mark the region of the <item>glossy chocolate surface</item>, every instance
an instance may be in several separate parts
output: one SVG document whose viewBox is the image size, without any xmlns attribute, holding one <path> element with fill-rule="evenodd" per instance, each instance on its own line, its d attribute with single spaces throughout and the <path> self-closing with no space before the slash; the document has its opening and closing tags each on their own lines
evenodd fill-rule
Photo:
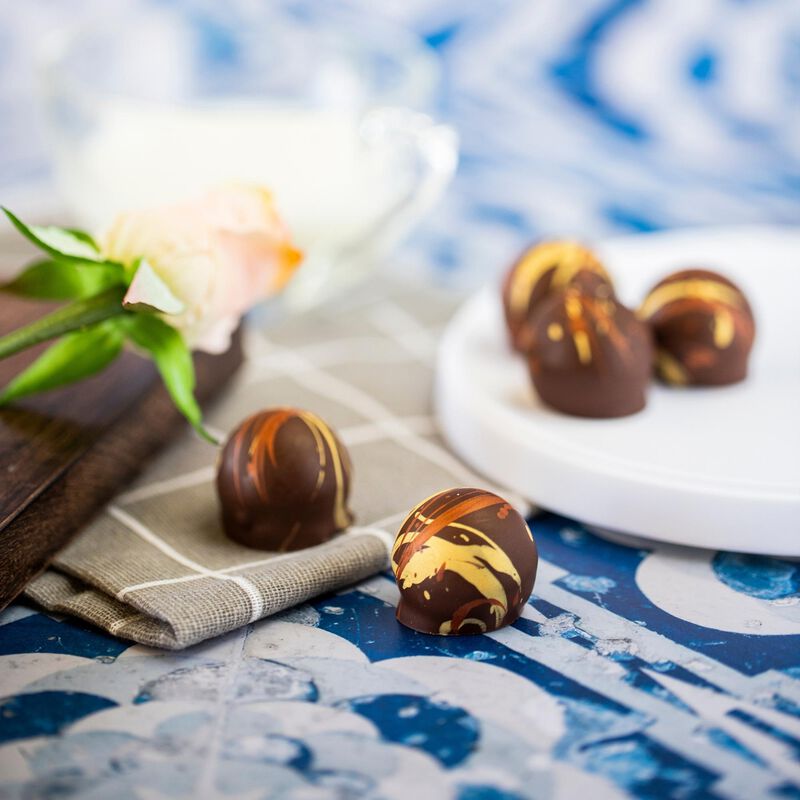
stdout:
<svg viewBox="0 0 800 800">
<path fill-rule="evenodd" d="M 591 250 L 578 243 L 569 241 L 546 241 L 532 246 L 525 250 L 511 267 L 504 280 L 502 293 L 505 318 L 512 349 L 522 353 L 527 352 L 530 346 L 530 321 L 543 300 L 553 292 L 570 287 L 577 287 L 586 294 L 595 295 L 602 299 L 615 297 L 612 282 L 604 267 Z"/>
<path fill-rule="evenodd" d="M 575 416 L 601 418 L 626 416 L 642 410 L 646 402 L 646 392 L 652 371 L 653 353 L 650 330 L 628 309 L 612 299 L 600 299 L 571 288 L 546 298 L 533 320 L 528 364 L 534 386 L 541 400 L 554 409 Z"/>
<path fill-rule="evenodd" d="M 652 328 L 656 346 L 656 371 L 659 378 L 668 384 L 680 386 L 689 385 L 714 386 L 739 382 L 746 377 L 749 357 L 755 334 L 755 324 L 751 308 L 744 294 L 732 281 L 717 273 L 708 270 L 693 269 L 677 272 L 663 279 L 650 291 L 638 313 Z"/>
<path fill-rule="evenodd" d="M 401 596 L 397 611 L 398 621 L 414 630 L 438 635 L 475 634 L 496 630 L 517 620 L 532 591 L 538 563 L 537 549 L 525 520 L 501 497 L 481 489 L 455 488 L 434 495 L 413 508 L 400 527 L 392 553 L 392 566 Z"/>
<path fill-rule="evenodd" d="M 351 477 L 351 463 L 347 451 L 327 424 L 311 412 L 288 408 L 275 408 L 258 413 L 245 420 L 231 435 L 222 452 L 218 466 L 217 486 L 225 532 L 231 539 L 249 547 L 277 551 L 297 550 L 324 542 L 354 521 L 347 506 Z"/>
</svg>

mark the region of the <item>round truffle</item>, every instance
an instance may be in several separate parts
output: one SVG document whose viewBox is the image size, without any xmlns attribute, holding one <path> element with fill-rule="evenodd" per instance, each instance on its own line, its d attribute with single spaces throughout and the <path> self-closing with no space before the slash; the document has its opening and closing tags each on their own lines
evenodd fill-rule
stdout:
<svg viewBox="0 0 800 800">
<path fill-rule="evenodd" d="M 353 522 L 353 516 L 347 507 L 352 471 L 348 453 L 329 426 L 312 412 L 289 408 L 276 408 L 262 411 L 248 418 L 233 432 L 222 450 L 217 473 L 217 486 L 224 530 L 231 539 L 249 547 L 277 551 L 297 550 L 324 542 Z"/>
<path fill-rule="evenodd" d="M 611 279 L 603 266 L 591 250 L 576 242 L 564 241 L 547 241 L 532 246 L 525 250 L 512 266 L 505 278 L 502 293 L 505 318 L 512 348 L 518 352 L 525 353 L 529 349 L 530 341 L 529 321 L 540 304 L 551 292 L 573 286 L 601 299 L 614 298 L 614 292 Z"/>
<path fill-rule="evenodd" d="M 645 407 L 646 391 L 652 371 L 653 351 L 650 330 L 631 311 L 613 299 L 602 299 L 581 293 L 573 287 L 546 298 L 531 321 L 531 347 L 527 357 L 533 385 L 542 401 L 556 410 L 575 416 L 597 418 L 620 417 L 636 413 Z"/>
<path fill-rule="evenodd" d="M 519 616 L 533 588 L 538 562 L 537 548 L 525 520 L 502 498 L 488 491 L 469 488 L 454 488 L 433 495 L 416 506 L 408 515 L 400 527 L 392 552 L 392 567 L 401 594 L 396 618 L 407 627 L 424 633 L 445 635 L 485 633 L 514 622 Z"/>
<path fill-rule="evenodd" d="M 638 315 L 652 327 L 656 348 L 656 373 L 665 383 L 679 386 L 688 385 L 714 386 L 732 384 L 742 380 L 747 376 L 748 360 L 755 334 L 754 318 L 745 294 L 731 281 L 718 273 L 701 269 L 688 269 L 671 274 L 656 284 L 646 297 Z"/>
</svg>

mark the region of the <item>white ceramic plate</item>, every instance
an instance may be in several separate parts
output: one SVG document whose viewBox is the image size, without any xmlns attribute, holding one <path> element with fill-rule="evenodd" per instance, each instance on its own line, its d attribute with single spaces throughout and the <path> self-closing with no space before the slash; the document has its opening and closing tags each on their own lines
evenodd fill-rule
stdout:
<svg viewBox="0 0 800 800">
<path fill-rule="evenodd" d="M 596 248 L 614 277 L 621 300 L 635 307 L 655 280 L 680 267 L 704 266 L 721 271 L 741 285 L 751 301 L 757 319 L 757 337 L 750 363 L 750 376 L 744 383 L 729 387 L 702 389 L 670 389 L 653 383 L 645 411 L 623 419 L 590 420 L 564 416 L 541 405 L 531 387 L 524 363 L 507 348 L 498 290 L 492 286 L 473 296 L 452 320 L 441 343 L 437 371 L 436 404 L 439 423 L 451 447 L 477 470 L 542 506 L 591 524 L 642 537 L 700 547 L 800 557 L 800 230 L 765 227 L 693 229 L 608 240 Z"/>
</svg>

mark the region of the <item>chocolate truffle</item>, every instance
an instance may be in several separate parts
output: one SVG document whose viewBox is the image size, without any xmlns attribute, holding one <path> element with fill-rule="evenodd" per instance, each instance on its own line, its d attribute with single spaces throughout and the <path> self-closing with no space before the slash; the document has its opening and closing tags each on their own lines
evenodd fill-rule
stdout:
<svg viewBox="0 0 800 800">
<path fill-rule="evenodd" d="M 639 412 L 646 404 L 646 390 L 652 371 L 653 352 L 650 330 L 631 311 L 616 301 L 583 294 L 574 287 L 547 297 L 532 319 L 531 328 L 532 337 L 528 360 L 532 381 L 542 401 L 553 408 L 571 415 L 596 418 L 620 417 Z"/>
<path fill-rule="evenodd" d="M 611 279 L 602 264 L 590 250 L 578 243 L 567 241 L 546 241 L 530 247 L 513 264 L 504 281 L 502 294 L 505 317 L 512 349 L 525 354 L 530 344 L 529 321 L 533 313 L 549 293 L 572 286 L 580 288 L 584 293 L 598 296 L 602 299 L 612 298 L 614 294 Z"/>
<path fill-rule="evenodd" d="M 396 618 L 404 625 L 420 632 L 443 635 L 484 633 L 514 622 L 519 616 L 533 588 L 538 562 L 537 548 L 525 520 L 502 498 L 488 491 L 469 488 L 454 488 L 433 495 L 416 506 L 408 515 L 400 527 L 392 553 L 392 566 L 401 595 Z"/>
<path fill-rule="evenodd" d="M 747 373 L 748 360 L 755 334 L 754 318 L 747 300 L 741 290 L 724 276 L 708 270 L 690 269 L 677 272 L 663 279 L 650 291 L 638 313 L 652 327 L 656 349 L 656 372 L 664 382 L 675 385 L 725 385 L 743 380 Z"/>
<path fill-rule="evenodd" d="M 354 521 L 347 505 L 351 476 L 351 463 L 347 452 L 328 425 L 312 412 L 288 408 L 276 408 L 263 411 L 245 420 L 231 435 L 222 451 L 217 474 L 217 486 L 224 530 L 231 539 L 249 547 L 277 551 L 297 550 L 324 542 Z"/>
</svg>

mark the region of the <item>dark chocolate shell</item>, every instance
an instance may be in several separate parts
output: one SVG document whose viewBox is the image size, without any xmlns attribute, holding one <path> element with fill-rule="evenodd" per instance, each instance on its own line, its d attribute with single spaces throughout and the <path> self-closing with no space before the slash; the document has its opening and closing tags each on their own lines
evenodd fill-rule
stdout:
<svg viewBox="0 0 800 800">
<path fill-rule="evenodd" d="M 545 241 L 527 248 L 514 263 L 504 279 L 502 294 L 504 314 L 512 348 L 521 354 L 528 351 L 530 343 L 529 321 L 544 299 L 554 292 L 570 287 L 577 287 L 585 293 L 603 298 L 614 298 L 614 291 L 611 279 L 599 259 L 586 247 L 573 241 Z"/>
<path fill-rule="evenodd" d="M 647 389 L 652 371 L 653 351 L 650 330 L 629 309 L 612 299 L 602 299 L 582 293 L 574 287 L 552 295 L 544 301 L 531 323 L 532 336 L 528 362 L 533 385 L 542 401 L 556 410 L 575 416 L 598 418 L 622 417 L 644 409 Z"/>
<path fill-rule="evenodd" d="M 329 426 L 314 413 L 290 408 L 276 408 L 263 411 L 248 418 L 232 433 L 223 449 L 218 466 L 217 486 L 225 532 L 231 539 L 249 547 L 278 551 L 297 550 L 324 542 L 352 523 L 353 517 L 347 506 L 352 470 L 349 455 Z"/>
<path fill-rule="evenodd" d="M 708 270 L 692 269 L 677 272 L 666 277 L 653 287 L 639 309 L 639 316 L 652 327 L 656 348 L 656 373 L 661 380 L 672 385 L 720 386 L 738 382 L 746 378 L 749 358 L 755 335 L 755 322 L 751 308 L 741 289 L 724 276 Z"/>
<path fill-rule="evenodd" d="M 533 589 L 538 561 L 537 549 L 525 520 L 502 498 L 488 491 L 468 488 L 455 488 L 433 495 L 413 508 L 400 527 L 392 553 L 392 567 L 400 592 L 397 618 L 404 625 L 420 632 L 443 635 L 484 633 L 512 623 L 518 618 Z"/>
</svg>

